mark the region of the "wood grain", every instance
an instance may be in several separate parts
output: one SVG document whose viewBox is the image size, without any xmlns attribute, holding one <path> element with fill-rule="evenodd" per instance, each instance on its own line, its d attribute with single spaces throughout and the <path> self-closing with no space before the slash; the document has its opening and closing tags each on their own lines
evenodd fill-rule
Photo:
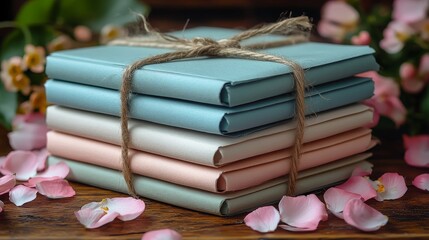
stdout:
<svg viewBox="0 0 429 240">
<path fill-rule="evenodd" d="M 279 239 L 283 238 L 302 239 L 337 239 L 390 238 L 404 239 L 415 238 L 429 238 L 429 193 L 419 190 L 411 185 L 412 179 L 417 175 L 425 172 L 425 169 L 414 168 L 406 165 L 401 157 L 403 153 L 398 141 L 380 146 L 375 149 L 375 157 L 371 160 L 375 165 L 375 170 L 372 176 L 373 180 L 386 172 L 397 172 L 406 177 L 406 181 L 409 188 L 405 196 L 399 200 L 379 202 L 370 199 L 367 203 L 389 217 L 388 224 L 375 233 L 365 233 L 357 230 L 331 215 L 328 221 L 321 223 L 317 231 L 310 233 L 291 233 L 281 229 L 269 234 L 260 234 L 246 227 L 242 222 L 244 215 L 225 218 L 218 217 L 170 206 L 165 204 L 145 199 L 147 210 L 135 220 L 127 222 L 117 220 L 98 229 L 86 230 L 76 219 L 73 213 L 86 203 L 103 199 L 125 195 L 80 184 L 71 183 L 77 194 L 74 198 L 51 200 L 39 195 L 35 201 L 28 203 L 21 207 L 17 207 L 9 202 L 7 194 L 0 196 L 0 200 L 5 201 L 5 209 L 0 215 L 0 239 L 140 239 L 144 232 L 164 228 L 171 228 L 183 235 L 184 239 Z M 1 146 L 0 153 L 8 150 L 8 146 Z"/>
</svg>

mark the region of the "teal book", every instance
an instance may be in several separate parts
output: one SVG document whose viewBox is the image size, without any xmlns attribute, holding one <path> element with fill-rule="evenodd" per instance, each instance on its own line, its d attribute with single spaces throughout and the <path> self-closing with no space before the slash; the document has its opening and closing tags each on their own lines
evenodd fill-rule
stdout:
<svg viewBox="0 0 429 240">
<path fill-rule="evenodd" d="M 133 91 L 140 94 L 165 97 L 232 107 L 292 92 L 294 84 L 290 68 L 281 64 L 254 60 L 229 58 L 199 57 L 201 58 L 179 60 L 160 64 L 147 65 L 135 72 L 133 83 Z M 164 53 L 174 51 L 173 49 L 120 46 L 99 46 L 94 47 L 54 52 L 47 59 L 46 72 L 49 78 L 96 86 L 116 90 L 120 89 L 122 73 L 126 66 L 137 60 Z M 292 45 L 260 50 L 258 51 L 292 60 L 301 65 L 305 70 L 307 85 L 314 86 L 354 75 L 362 72 L 379 69 L 373 55 L 374 50 L 366 46 L 355 46 L 308 42 Z M 224 39 L 240 32 L 238 30 L 202 27 L 174 33 L 180 37 L 190 38 L 198 36 L 205 36 L 217 39 Z M 279 40 L 279 36 L 268 35 L 252 39 L 253 42 L 270 41 Z"/>
<path fill-rule="evenodd" d="M 235 107 L 225 107 L 161 97 L 155 97 L 147 95 L 134 94 L 130 97 L 129 108 L 129 117 L 165 125 L 221 135 L 232 135 L 237 136 L 262 129 L 294 117 L 295 99 L 294 94 L 286 94 Z M 120 116 L 120 93 L 115 90 L 56 80 L 50 80 L 45 84 L 47 99 L 50 103 L 58 105 L 82 110 L 116 116 Z M 354 103 L 369 98 L 373 95 L 373 81 L 368 78 L 352 77 L 310 88 L 306 93 L 305 103 L 306 107 L 306 114 L 308 115 Z"/>
<path fill-rule="evenodd" d="M 244 190 L 223 194 L 218 194 L 182 186 L 143 176 L 134 175 L 134 184 L 137 194 L 143 197 L 173 205 L 197 211 L 222 216 L 229 216 L 252 210 L 258 207 L 278 202 L 286 192 L 287 186 L 287 181 L 285 177 L 279 178 L 255 187 Z M 365 161 L 371 154 L 365 153 L 343 159 L 343 160 L 321 166 L 300 172 L 296 187 L 296 194 L 301 194 L 327 187 L 334 184 L 349 178 L 353 170 L 358 166 L 364 168 L 372 166 L 370 163 Z M 57 157 L 51 155 L 48 159 L 48 164 L 51 165 L 61 162 L 65 162 L 70 168 L 70 172 L 67 179 L 89 185 L 119 192 L 127 193 L 127 187 L 122 175 L 119 171 Z"/>
</svg>

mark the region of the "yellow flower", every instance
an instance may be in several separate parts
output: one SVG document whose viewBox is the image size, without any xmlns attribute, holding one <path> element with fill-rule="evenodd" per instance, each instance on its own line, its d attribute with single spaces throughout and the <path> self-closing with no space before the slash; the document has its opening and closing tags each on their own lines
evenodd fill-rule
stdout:
<svg viewBox="0 0 429 240">
<path fill-rule="evenodd" d="M 23 93 L 27 92 L 28 95 L 30 81 L 27 76 L 22 72 L 26 70 L 26 68 L 24 64 L 21 57 L 16 56 L 6 60 L 2 61 L 1 78 L 6 90 L 12 92 L 16 92 L 19 90 L 23 91 Z"/>
<path fill-rule="evenodd" d="M 37 86 L 33 86 L 33 92 L 30 96 L 29 102 L 33 109 L 38 109 L 40 113 L 44 113 L 46 112 L 47 104 L 46 96 L 44 87 Z"/>
<path fill-rule="evenodd" d="M 66 35 L 60 35 L 49 43 L 47 47 L 49 52 L 53 52 L 72 48 L 73 44 L 72 39 Z"/>
<path fill-rule="evenodd" d="M 126 30 L 123 28 L 113 25 L 107 25 L 103 27 L 101 31 L 100 41 L 103 45 L 104 44 L 114 39 L 125 36 L 126 34 Z"/>
<path fill-rule="evenodd" d="M 25 48 L 24 63 L 26 67 L 32 71 L 32 72 L 39 73 L 43 72 L 44 68 L 45 60 L 45 50 L 41 47 L 36 47 L 30 44 L 29 44 L 25 46 Z"/>
</svg>

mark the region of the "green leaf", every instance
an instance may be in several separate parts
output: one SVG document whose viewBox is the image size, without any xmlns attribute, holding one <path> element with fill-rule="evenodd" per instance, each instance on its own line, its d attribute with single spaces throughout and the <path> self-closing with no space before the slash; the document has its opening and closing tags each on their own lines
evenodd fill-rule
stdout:
<svg viewBox="0 0 429 240">
<path fill-rule="evenodd" d="M 90 1 L 72 0 L 62 0 L 61 2 L 59 18 L 60 18 L 60 22 L 65 23 L 68 25 L 86 25 L 95 31 L 99 31 L 107 24 L 122 25 L 131 21 L 135 21 L 136 17 L 135 13 L 146 14 L 148 8 L 140 2 L 136 0 L 94 0 Z"/>
<path fill-rule="evenodd" d="M 16 17 L 16 21 L 20 24 L 25 25 L 44 25 L 49 23 L 53 23 L 51 17 L 52 19 L 51 13 L 54 9 L 54 6 L 57 1 L 55 0 L 32 0 L 26 2 L 21 8 Z"/>
<path fill-rule="evenodd" d="M 8 92 L 4 89 L 3 84 L 0 84 L 0 124 L 4 126 L 7 129 L 11 129 L 11 124 L 16 112 L 17 106 L 17 94 L 15 93 Z"/>
<path fill-rule="evenodd" d="M 426 92 L 424 97 L 423 98 L 421 105 L 421 111 L 426 121 L 424 122 L 429 123 L 429 87 L 426 87 Z"/>
</svg>

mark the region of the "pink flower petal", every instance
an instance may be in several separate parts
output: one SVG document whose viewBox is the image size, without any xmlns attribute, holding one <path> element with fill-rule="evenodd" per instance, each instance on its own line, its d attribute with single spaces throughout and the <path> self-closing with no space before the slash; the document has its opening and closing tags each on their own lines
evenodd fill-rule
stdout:
<svg viewBox="0 0 429 240">
<path fill-rule="evenodd" d="M 344 209 L 343 215 L 345 220 L 348 224 L 353 226 L 363 231 L 376 231 L 382 226 L 386 225 L 388 221 L 388 217 L 382 214 L 373 208 L 369 206 L 359 199 L 350 199 L 347 203 Z"/>
<path fill-rule="evenodd" d="M 300 228 L 294 227 L 287 225 L 279 224 L 281 225 L 277 226 L 285 230 L 295 232 L 306 232 L 313 231 L 317 230 L 317 225 L 316 227 L 308 228 Z"/>
<path fill-rule="evenodd" d="M 420 188 L 418 189 L 429 191 L 429 174 L 427 173 L 419 175 L 416 177 L 415 177 L 412 183 L 415 187 Z"/>
<path fill-rule="evenodd" d="M 417 93 L 421 91 L 425 85 L 425 84 L 421 79 L 417 77 L 417 71 L 413 64 L 409 63 L 403 63 L 400 68 L 401 84 L 401 85 L 406 92 L 411 93 Z"/>
<path fill-rule="evenodd" d="M 343 213 L 346 204 L 349 200 L 354 199 L 361 199 L 361 197 L 359 194 L 351 193 L 342 189 L 333 187 L 331 188 L 330 188 L 325 192 L 323 196 L 327 207 L 329 211 L 339 218 L 343 219 Z"/>
<path fill-rule="evenodd" d="M 36 184 L 36 188 L 39 192 L 41 194 L 49 198 L 57 199 L 58 198 L 64 198 L 71 197 L 75 195 L 75 191 L 73 189 L 68 183 L 66 180 L 62 179 L 54 179 L 56 180 L 44 181 L 40 182 Z"/>
<path fill-rule="evenodd" d="M 11 151 L 7 156 L 2 168 L 0 168 L 0 172 L 4 174 L 8 174 L 12 173 L 16 174 L 16 179 L 19 180 L 24 181 L 36 175 L 37 171 L 38 162 L 37 157 L 34 153 L 26 151 Z"/>
<path fill-rule="evenodd" d="M 48 167 L 49 168 L 45 171 L 36 175 L 36 177 L 43 177 L 47 178 L 54 177 L 65 178 L 68 174 L 70 170 L 68 166 L 65 162 L 60 162 L 58 163 Z"/>
<path fill-rule="evenodd" d="M 37 190 L 32 188 L 27 187 L 23 185 L 19 185 L 15 187 L 9 192 L 9 200 L 17 206 L 21 206 L 26 203 L 32 201 L 36 198 L 37 194 Z"/>
<path fill-rule="evenodd" d="M 429 135 L 424 135 L 412 136 L 403 135 L 403 139 L 405 148 L 406 150 L 405 155 L 405 159 L 406 163 L 412 166 L 421 167 L 429 167 Z"/>
<path fill-rule="evenodd" d="M 388 200 L 392 200 L 400 198 L 406 193 L 407 189 L 404 177 L 396 173 L 385 173 L 376 181 L 377 185 L 377 196 L 374 198 L 378 201 Z"/>
<path fill-rule="evenodd" d="M 365 177 L 359 176 L 351 176 L 347 181 L 340 185 L 339 185 L 335 187 L 344 190 L 348 192 L 357 194 L 361 196 L 365 201 L 374 197 L 378 195 L 377 194 L 375 190 L 371 184 Z"/>
<path fill-rule="evenodd" d="M 266 207 L 261 207 L 248 214 L 244 219 L 245 224 L 252 229 L 256 231 L 264 233 L 269 232 L 275 231 L 280 220 L 280 215 L 278 211 L 272 206 L 264 206 Z"/>
<path fill-rule="evenodd" d="M 366 31 L 361 31 L 358 36 L 353 36 L 351 39 L 352 44 L 357 45 L 369 45 L 371 42 L 371 38 L 370 34 Z"/>
<path fill-rule="evenodd" d="M 108 223 L 113 221 L 118 215 L 119 214 L 114 212 L 110 213 L 107 213 L 101 209 L 96 209 L 86 208 L 75 212 L 75 215 L 79 222 L 87 228 L 91 229 L 100 227 Z"/>
<path fill-rule="evenodd" d="M 279 204 L 280 215 L 282 221 L 292 227 L 306 229 L 316 229 L 318 225 L 321 220 L 327 220 L 328 216 L 325 206 L 314 194 L 309 194 L 311 195 L 292 197 L 284 196 L 281 200 Z"/>
<path fill-rule="evenodd" d="M 3 201 L 0 200 L 0 214 L 2 212 L 4 208 L 4 204 Z"/>
<path fill-rule="evenodd" d="M 28 180 L 28 182 L 24 183 L 25 186 L 30 187 L 36 187 L 37 183 L 39 183 L 45 181 L 49 181 L 59 179 L 64 179 L 59 177 L 58 177 L 54 176 L 56 177 L 34 177 Z"/>
<path fill-rule="evenodd" d="M 347 25 L 348 24 L 352 24 L 358 21 L 359 19 L 359 15 L 357 11 L 350 5 L 345 2 L 341 1 L 328 1 L 322 8 L 322 18 L 326 20 L 341 24 Z"/>
<path fill-rule="evenodd" d="M 182 236 L 177 232 L 171 229 L 162 229 L 160 230 L 150 231 L 146 233 L 142 236 L 141 240 L 181 240 L 182 238 Z"/>
<path fill-rule="evenodd" d="M 426 12 L 428 8 L 429 4 L 429 1 L 425 0 L 395 0 L 394 3 L 393 13 L 392 15 L 395 20 L 398 20 L 406 23 L 410 23 L 417 22 L 424 19 L 426 16 Z"/>
<path fill-rule="evenodd" d="M 6 175 L 0 178 L 0 195 L 4 194 L 10 191 L 16 184 L 16 179 L 14 175 Z"/>
<path fill-rule="evenodd" d="M 18 150 L 24 150 L 28 151 L 31 150 L 44 148 L 46 145 L 47 138 L 46 136 L 48 129 L 45 123 L 45 119 L 44 115 L 37 113 L 33 113 L 26 115 L 17 115 L 13 121 L 14 131 L 8 134 L 10 144 L 13 149 Z"/>
<path fill-rule="evenodd" d="M 38 151 L 34 151 L 32 152 L 36 153 L 38 161 L 37 171 L 41 171 L 45 170 L 46 166 L 46 161 L 49 155 L 48 149 L 44 148 Z"/>
<path fill-rule="evenodd" d="M 352 173 L 351 176 L 362 176 L 362 177 L 371 175 L 372 171 L 372 169 L 373 165 L 371 164 L 363 166 L 362 165 L 355 168 Z"/>
<path fill-rule="evenodd" d="M 141 199 L 137 199 L 130 197 L 119 197 L 115 198 L 110 198 L 112 199 L 107 198 L 106 201 L 105 205 L 109 208 L 109 211 L 116 212 L 119 214 L 118 218 L 123 221 L 127 221 L 135 219 L 143 213 L 145 209 L 145 204 Z"/>
</svg>

